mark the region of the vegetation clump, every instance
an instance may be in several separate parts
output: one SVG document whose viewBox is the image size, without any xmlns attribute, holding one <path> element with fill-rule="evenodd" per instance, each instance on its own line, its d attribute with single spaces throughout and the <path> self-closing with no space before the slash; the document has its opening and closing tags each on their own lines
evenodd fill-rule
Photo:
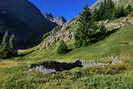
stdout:
<svg viewBox="0 0 133 89">
<path fill-rule="evenodd" d="M 126 10 L 126 11 L 129 15 L 133 16 L 133 7 L 131 5 L 127 5 Z"/>
<path fill-rule="evenodd" d="M 118 18 L 126 16 L 132 12 L 133 10 L 132 6 L 128 5 L 125 9 L 123 6 L 116 6 L 112 0 L 104 0 L 104 1 L 100 3 L 99 7 L 94 9 L 93 13 L 93 17 L 92 15 L 94 21 L 106 20 L 109 19 L 109 20 Z"/>
<path fill-rule="evenodd" d="M 14 67 L 13 69 L 9 69 L 13 71 L 7 71 L 8 74 L 10 74 L 9 76 L 5 78 L 3 86 L 0 88 L 5 89 L 65 89 L 69 87 L 69 89 L 90 89 L 88 88 L 95 89 L 133 89 L 133 78 L 131 74 L 126 74 L 126 76 L 121 74 L 119 74 L 122 70 L 123 72 L 123 67 L 119 67 L 118 69 L 115 67 L 120 65 L 118 64 L 119 65 L 110 66 L 102 68 L 98 67 L 94 68 L 75 68 L 71 70 L 67 71 L 60 72 L 51 74 L 47 74 L 41 73 L 37 71 L 26 71 L 28 70 L 24 67 Z M 126 67 L 125 65 L 124 68 Z M 103 70 L 98 70 L 101 69 Z M 15 72 L 16 71 L 18 72 Z"/>
<path fill-rule="evenodd" d="M 63 54 L 67 53 L 68 52 L 68 48 L 64 41 L 62 39 L 59 43 L 58 47 L 57 48 L 57 53 L 62 55 Z"/>
</svg>

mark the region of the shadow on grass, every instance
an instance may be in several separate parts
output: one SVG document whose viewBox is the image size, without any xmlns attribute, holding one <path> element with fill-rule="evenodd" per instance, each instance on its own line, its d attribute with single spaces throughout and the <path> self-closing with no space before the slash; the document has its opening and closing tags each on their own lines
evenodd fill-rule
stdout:
<svg viewBox="0 0 133 89">
<path fill-rule="evenodd" d="M 105 39 L 106 38 L 108 37 L 119 30 L 121 28 L 117 28 L 115 29 L 114 29 L 110 31 L 108 31 L 104 34 L 102 35 L 104 36 L 98 37 L 100 36 L 96 37 L 97 39 L 91 42 L 93 44 Z"/>
<path fill-rule="evenodd" d="M 9 59 L 17 57 L 21 57 L 25 56 L 34 52 L 36 50 L 32 50 L 32 51 L 25 53 L 17 54 L 16 56 L 12 56 L 11 58 L 11 56 L 7 57 L 0 57 L 2 59 Z"/>
</svg>

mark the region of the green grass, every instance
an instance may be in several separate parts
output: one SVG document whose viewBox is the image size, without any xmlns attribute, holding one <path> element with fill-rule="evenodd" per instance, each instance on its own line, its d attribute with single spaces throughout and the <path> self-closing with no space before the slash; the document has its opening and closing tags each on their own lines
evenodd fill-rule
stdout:
<svg viewBox="0 0 133 89">
<path fill-rule="evenodd" d="M 58 43 L 52 46 L 47 49 L 42 49 L 38 46 L 31 49 L 25 50 L 19 50 L 19 53 L 25 53 L 23 54 L 30 53 L 26 55 L 13 58 L 12 59 L 0 60 L 0 89 L 133 89 L 133 26 L 128 26 L 118 30 L 118 31 L 112 34 L 105 39 L 87 47 L 83 47 L 81 48 L 75 49 L 73 43 L 74 43 L 73 39 L 66 43 L 70 49 L 72 49 L 73 50 L 64 55 L 57 55 L 56 50 Z M 111 60 L 112 56 L 117 57 L 123 60 L 124 63 L 120 64 L 116 64 L 102 67 L 80 68 L 75 68 L 71 70 L 60 72 L 53 74 L 40 73 L 40 72 L 34 70 L 30 72 L 27 68 L 27 65 L 38 62 L 38 61 L 47 60 L 69 61 L 72 61 L 78 58 L 81 58 L 82 60 L 91 61 L 97 60 L 103 62 L 107 62 Z"/>
<path fill-rule="evenodd" d="M 101 67 L 85 68 L 77 68 L 67 71 L 59 72 L 55 74 L 47 74 L 38 72 L 33 70 L 34 71 L 27 71 L 29 70 L 25 67 L 15 67 L 11 69 L 13 71 L 6 72 L 6 76 L 3 80 L 0 85 L 1 87 L 1 89 L 133 89 L 133 78 L 132 74 L 128 74 L 130 73 L 124 68 L 129 68 L 127 67 L 123 68 L 122 66 L 120 67 L 116 67 L 119 65 L 114 65 L 110 66 Z M 124 72 L 125 71 L 124 75 L 120 72 Z"/>
</svg>

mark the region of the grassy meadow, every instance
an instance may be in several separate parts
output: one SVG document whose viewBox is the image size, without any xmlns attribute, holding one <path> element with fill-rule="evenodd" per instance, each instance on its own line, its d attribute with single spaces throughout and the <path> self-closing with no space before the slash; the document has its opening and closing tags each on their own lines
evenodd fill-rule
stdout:
<svg viewBox="0 0 133 89">
<path fill-rule="evenodd" d="M 120 29 L 116 32 L 110 35 L 104 39 L 94 44 L 87 47 L 83 47 L 76 49 L 75 49 L 73 44 L 75 40 L 70 40 L 67 44 L 69 48 L 71 51 L 64 55 L 57 55 L 56 50 L 58 43 L 46 49 L 40 49 L 40 45 L 33 48 L 25 50 L 19 50 L 18 52 L 23 55 L 16 57 L 15 57 L 8 59 L 1 59 L 0 62 L 0 89 L 133 89 L 133 26 L 129 25 Z M 49 74 L 39 72 L 34 70 L 30 71 L 29 72 L 28 65 L 34 63 L 41 61 L 49 60 L 66 61 L 73 61 L 79 58 L 86 61 L 97 61 L 107 63 L 113 58 L 111 57 L 116 57 L 122 60 L 122 63 L 119 64 L 119 63 L 111 65 L 105 66 L 91 67 L 75 68 L 71 70 Z"/>
</svg>

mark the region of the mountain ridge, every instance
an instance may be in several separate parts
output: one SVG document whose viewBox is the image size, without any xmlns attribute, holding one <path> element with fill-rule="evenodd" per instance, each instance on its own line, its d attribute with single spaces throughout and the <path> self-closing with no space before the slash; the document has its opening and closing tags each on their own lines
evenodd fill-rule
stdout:
<svg viewBox="0 0 133 89">
<path fill-rule="evenodd" d="M 55 26 L 54 23 L 53 23 L 45 18 L 42 14 L 39 9 L 35 7 L 32 3 L 27 0 L 23 0 L 17 1 L 19 0 L 1 0 L 0 3 L 0 20 L 2 23 L 2 25 L 0 27 L 0 33 L 3 34 L 4 34 L 4 32 L 8 30 L 9 32 L 9 34 L 14 34 L 16 37 L 17 43 L 16 41 L 17 48 L 26 48 L 32 46 L 30 45 L 35 45 L 39 43 L 42 40 L 40 40 L 44 33 L 48 32 L 49 31 Z M 50 23 L 54 26 L 49 26 L 49 24 Z"/>
</svg>

